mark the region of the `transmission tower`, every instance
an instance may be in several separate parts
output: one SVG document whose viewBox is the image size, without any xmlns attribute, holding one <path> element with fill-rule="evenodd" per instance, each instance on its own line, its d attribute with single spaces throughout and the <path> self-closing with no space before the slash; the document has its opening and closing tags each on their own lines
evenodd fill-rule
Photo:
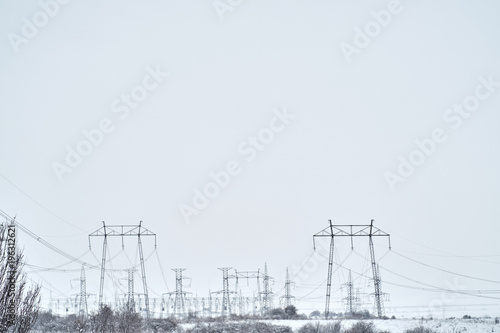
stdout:
<svg viewBox="0 0 500 333">
<path fill-rule="evenodd" d="M 284 305 L 285 308 L 292 304 L 292 300 L 294 299 L 294 296 L 291 295 L 291 288 L 292 282 L 290 281 L 288 268 L 286 268 L 285 290 L 285 295 L 282 297 Z"/>
<path fill-rule="evenodd" d="M 79 315 L 81 318 L 85 318 L 87 316 L 88 312 L 87 300 L 86 285 L 86 279 L 84 266 L 83 264 L 81 269 L 80 284 L 80 294 L 79 311 Z"/>
<path fill-rule="evenodd" d="M 147 319 L 150 319 L 148 290 L 147 285 L 143 251 L 142 245 L 141 236 L 154 236 L 155 242 L 155 249 L 156 247 L 156 234 L 141 226 L 143 225 L 141 220 L 138 225 L 106 225 L 104 221 L 102 222 L 104 226 L 89 235 L 89 249 L 91 249 L 90 237 L 103 237 L 103 245 L 101 267 L 100 287 L 99 296 L 99 306 L 103 304 L 104 279 L 105 275 L 106 254 L 107 242 L 108 237 L 121 237 L 122 241 L 122 250 L 124 247 L 124 237 L 137 236 L 140 258 L 140 262 L 145 302 L 145 310 Z"/>
<path fill-rule="evenodd" d="M 373 273 L 374 279 L 373 277 L 375 293 L 374 294 L 375 297 L 374 308 L 377 312 L 379 318 L 383 317 L 385 314 L 384 304 L 382 299 L 382 295 L 383 296 L 388 294 L 382 292 L 381 285 L 381 277 L 378 264 L 375 265 L 375 270 Z M 373 269 L 374 255 L 372 258 L 372 271 Z"/>
<path fill-rule="evenodd" d="M 127 297 L 127 308 L 130 310 L 135 311 L 134 289 L 134 275 L 135 269 L 132 268 L 127 270 L 127 285 L 128 287 L 127 292 L 128 290 Z"/>
<path fill-rule="evenodd" d="M 345 285 L 347 288 L 347 297 L 343 299 L 347 300 L 346 301 L 346 313 L 353 315 L 356 310 L 357 297 L 356 296 L 354 290 L 354 286 L 351 273 L 351 270 L 349 270 L 348 281 Z"/>
<path fill-rule="evenodd" d="M 209 307 L 208 305 L 209 316 L 212 317 L 213 315 L 213 303 L 211 290 L 209 289 L 208 299 Z"/>
<path fill-rule="evenodd" d="M 373 225 L 374 220 L 372 219 L 370 225 L 333 225 L 330 219 L 329 222 L 329 226 L 319 232 L 313 236 L 314 249 L 316 249 L 315 244 L 315 237 L 331 237 L 330 245 L 328 269 L 326 298 L 325 307 L 325 317 L 328 318 L 331 292 L 331 283 L 333 268 L 334 240 L 335 237 L 350 237 L 351 241 L 351 249 L 353 249 L 353 237 L 368 237 L 369 241 L 371 260 L 373 277 L 375 289 L 375 305 L 377 312 L 377 316 L 381 319 L 384 315 L 382 298 L 381 281 L 376 264 L 373 243 L 373 237 L 381 236 L 388 237 L 389 243 L 389 249 L 391 248 L 390 243 L 390 235 L 375 227 Z"/>
<path fill-rule="evenodd" d="M 187 269 L 181 268 L 175 268 L 177 269 L 172 269 L 176 274 L 176 288 L 175 292 L 174 305 L 173 304 L 174 309 L 173 311 L 174 315 L 179 316 L 185 316 L 186 314 L 185 303 L 185 295 L 186 293 L 182 291 L 183 285 L 183 276 L 182 272 L 186 270 Z"/>
<path fill-rule="evenodd" d="M 262 302 L 263 302 L 261 310 L 261 314 L 263 315 L 267 313 L 272 307 L 272 292 L 270 289 L 270 276 L 268 275 L 267 264 L 266 262 L 265 264 L 263 282 Z"/>
<path fill-rule="evenodd" d="M 221 315 L 224 315 L 231 314 L 231 308 L 230 295 L 231 291 L 229 289 L 229 279 L 228 272 L 231 267 L 226 267 L 222 268 L 218 268 L 223 272 L 223 288 L 222 293 L 223 297 L 222 300 L 222 304 Z"/>
<path fill-rule="evenodd" d="M 250 279 L 256 279 L 257 283 L 258 294 L 260 297 L 260 278 L 262 275 L 259 268 L 257 271 L 237 271 L 235 268 L 235 274 L 233 275 L 228 276 L 229 279 L 234 278 L 236 282 L 235 283 L 235 288 L 234 292 L 237 294 L 239 291 L 241 294 L 241 290 L 237 289 L 239 288 L 239 280 L 242 279 L 246 279 L 247 281 L 247 286 Z M 241 296 L 239 304 L 240 314 L 242 314 L 242 309 L 244 306 L 242 305 Z M 254 315 L 256 309 L 255 300 L 254 299 L 253 310 Z"/>
</svg>

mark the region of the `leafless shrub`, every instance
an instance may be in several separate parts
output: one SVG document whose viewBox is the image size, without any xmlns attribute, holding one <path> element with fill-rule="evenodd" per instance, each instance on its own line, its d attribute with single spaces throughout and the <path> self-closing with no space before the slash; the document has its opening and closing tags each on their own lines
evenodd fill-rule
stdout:
<svg viewBox="0 0 500 333">
<path fill-rule="evenodd" d="M 36 321 L 39 309 L 41 287 L 38 285 L 28 285 L 26 275 L 23 271 L 24 265 L 24 257 L 22 251 L 14 251 L 14 246 L 8 244 L 9 240 L 8 233 L 11 232 L 5 224 L 1 224 L 0 227 L 0 332 L 18 332 L 20 333 L 29 332 Z M 12 302 L 15 298 L 15 303 Z"/>
</svg>

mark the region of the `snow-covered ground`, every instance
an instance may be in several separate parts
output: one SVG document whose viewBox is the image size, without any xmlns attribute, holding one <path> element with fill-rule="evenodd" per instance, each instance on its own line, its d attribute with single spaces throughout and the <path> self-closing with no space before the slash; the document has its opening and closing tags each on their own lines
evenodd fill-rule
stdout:
<svg viewBox="0 0 500 333">
<path fill-rule="evenodd" d="M 500 324 L 495 324 L 495 320 L 493 319 L 446 319 L 424 320 L 405 319 L 383 320 L 367 320 L 367 322 L 373 322 L 375 327 L 379 330 L 386 331 L 393 333 L 403 333 L 405 330 L 421 326 L 427 327 L 432 329 L 439 333 L 461 333 L 465 332 L 470 333 L 500 332 Z M 325 320 L 300 321 L 288 320 L 276 320 L 274 321 L 265 321 L 278 325 L 284 325 L 289 326 L 296 331 L 308 322 L 317 323 L 315 322 L 325 323 Z M 342 327 L 347 328 L 359 320 L 342 320 Z"/>
<path fill-rule="evenodd" d="M 500 332 L 500 324 L 496 324 L 493 318 L 489 319 L 443 319 L 425 320 L 405 319 L 383 320 L 366 320 L 366 322 L 372 322 L 376 328 L 381 331 L 387 331 L 391 333 L 404 333 L 406 330 L 422 326 L 429 328 L 438 333 L 475 333 Z M 316 323 L 325 324 L 326 320 L 263 320 L 267 323 L 277 325 L 290 326 L 296 333 L 299 328 L 308 323 Z M 348 328 L 359 320 L 341 320 L 342 328 Z M 181 325 L 186 328 L 194 326 L 194 324 L 186 324 Z"/>
</svg>

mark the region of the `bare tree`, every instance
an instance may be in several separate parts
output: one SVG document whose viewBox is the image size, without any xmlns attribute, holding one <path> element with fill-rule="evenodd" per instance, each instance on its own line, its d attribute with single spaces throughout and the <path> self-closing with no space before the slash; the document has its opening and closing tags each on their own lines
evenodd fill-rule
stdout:
<svg viewBox="0 0 500 333">
<path fill-rule="evenodd" d="M 41 287 L 38 285 L 28 285 L 26 275 L 23 271 L 25 263 L 22 251 L 16 251 L 16 228 L 12 225 L 0 224 L 0 332 L 18 332 L 20 333 L 29 332 L 35 322 L 36 322 L 40 303 L 40 293 Z"/>
<path fill-rule="evenodd" d="M 115 312 L 116 325 L 118 332 L 129 333 L 140 332 L 142 325 L 142 318 L 139 313 L 134 310 L 129 304 L 124 304 L 119 310 Z"/>
<path fill-rule="evenodd" d="M 105 304 L 101 304 L 101 305 L 97 312 L 91 314 L 90 319 L 89 317 L 90 331 L 93 333 L 103 333 L 114 332 L 114 315 L 113 311 L 109 306 Z"/>
</svg>

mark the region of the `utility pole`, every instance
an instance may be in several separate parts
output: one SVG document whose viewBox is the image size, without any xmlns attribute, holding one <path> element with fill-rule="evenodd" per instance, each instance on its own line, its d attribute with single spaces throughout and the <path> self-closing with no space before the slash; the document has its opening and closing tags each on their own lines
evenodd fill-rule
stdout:
<svg viewBox="0 0 500 333">
<path fill-rule="evenodd" d="M 148 290 L 147 286 L 143 252 L 141 236 L 153 236 L 155 240 L 155 249 L 156 247 L 156 234 L 141 226 L 143 225 L 141 220 L 138 225 L 106 225 L 104 221 L 102 222 L 104 226 L 89 235 L 89 249 L 91 249 L 90 237 L 103 237 L 103 245 L 101 267 L 100 289 L 99 296 L 99 306 L 103 304 L 104 279 L 105 275 L 106 254 L 107 242 L 108 237 L 121 237 L 122 243 L 122 250 L 124 247 L 124 237 L 137 237 L 140 257 L 140 262 L 145 302 L 145 310 L 147 319 L 150 319 L 149 303 Z"/>
<path fill-rule="evenodd" d="M 372 218 L 370 225 L 333 225 L 331 220 L 329 220 L 329 226 L 312 236 L 314 249 L 316 249 L 315 242 L 316 237 L 330 237 L 330 248 L 328 268 L 326 297 L 325 308 L 325 318 L 328 318 L 329 313 L 331 290 L 331 282 L 333 270 L 334 240 L 335 237 L 350 237 L 351 243 L 351 249 L 353 249 L 353 237 L 369 237 L 369 242 L 373 277 L 375 289 L 375 304 L 377 311 L 377 316 L 382 319 L 383 315 L 383 305 L 381 297 L 382 293 L 380 276 L 376 264 L 373 243 L 373 237 L 387 237 L 389 241 L 389 249 L 391 248 L 390 243 L 390 235 L 372 225 L 374 221 Z"/>
</svg>

